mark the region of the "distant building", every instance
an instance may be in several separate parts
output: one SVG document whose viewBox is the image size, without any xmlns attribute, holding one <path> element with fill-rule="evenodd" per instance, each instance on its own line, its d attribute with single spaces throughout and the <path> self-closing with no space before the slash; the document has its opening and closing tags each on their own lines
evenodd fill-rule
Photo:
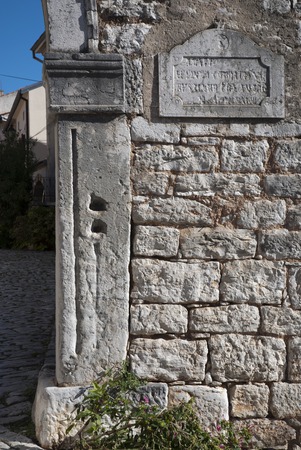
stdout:
<svg viewBox="0 0 301 450">
<path fill-rule="evenodd" d="M 34 203 L 39 204 L 49 204 L 54 203 L 54 165 L 52 162 L 54 158 L 47 145 L 46 105 L 45 90 L 41 81 L 18 90 L 13 104 L 4 126 L 4 132 L 12 129 L 16 131 L 20 137 L 24 137 L 24 139 L 32 139 L 36 141 L 33 150 L 35 156 L 37 160 L 36 169 L 33 176 L 33 191 Z"/>
<path fill-rule="evenodd" d="M 1 89 L 0 92 L 0 141 L 4 139 L 5 135 L 4 137 L 3 130 L 4 128 L 15 99 L 16 97 L 17 91 L 12 92 L 8 94 L 4 94 L 4 93 Z"/>
</svg>

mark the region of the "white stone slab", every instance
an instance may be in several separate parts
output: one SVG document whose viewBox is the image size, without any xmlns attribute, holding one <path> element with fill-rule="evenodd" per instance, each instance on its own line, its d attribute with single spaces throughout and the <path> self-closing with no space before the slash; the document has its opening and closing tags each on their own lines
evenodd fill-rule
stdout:
<svg viewBox="0 0 301 450">
<path fill-rule="evenodd" d="M 166 117 L 244 117 L 269 118 L 284 117 L 284 58 L 258 46 L 247 37 L 235 31 L 216 29 L 210 29 L 197 34 L 183 44 L 175 47 L 168 53 L 159 56 L 159 81 L 160 115 Z"/>
</svg>

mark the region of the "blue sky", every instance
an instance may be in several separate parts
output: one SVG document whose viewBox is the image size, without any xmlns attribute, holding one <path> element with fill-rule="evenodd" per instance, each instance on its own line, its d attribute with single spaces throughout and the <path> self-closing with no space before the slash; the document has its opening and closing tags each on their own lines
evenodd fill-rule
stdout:
<svg viewBox="0 0 301 450">
<path fill-rule="evenodd" d="M 34 83 L 35 81 L 6 77 L 2 75 L 9 75 L 14 77 L 27 78 L 40 81 L 42 76 L 42 64 L 32 58 L 32 54 L 30 49 L 34 43 L 44 31 L 44 23 L 41 2 L 41 0 L 0 0 L 1 9 L 0 14 L 0 35 L 1 47 L 0 70 L 0 89 L 8 93 Z"/>
</svg>

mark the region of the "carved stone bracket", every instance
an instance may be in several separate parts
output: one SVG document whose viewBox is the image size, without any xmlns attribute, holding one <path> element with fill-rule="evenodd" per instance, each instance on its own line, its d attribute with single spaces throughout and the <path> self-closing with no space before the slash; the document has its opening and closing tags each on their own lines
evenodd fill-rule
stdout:
<svg viewBox="0 0 301 450">
<path fill-rule="evenodd" d="M 85 54 L 47 53 L 44 62 L 49 93 L 49 107 L 51 112 L 64 113 L 96 113 L 100 112 L 123 113 L 125 108 L 124 103 L 124 65 L 122 56 L 113 54 L 97 54 L 93 53 Z"/>
</svg>

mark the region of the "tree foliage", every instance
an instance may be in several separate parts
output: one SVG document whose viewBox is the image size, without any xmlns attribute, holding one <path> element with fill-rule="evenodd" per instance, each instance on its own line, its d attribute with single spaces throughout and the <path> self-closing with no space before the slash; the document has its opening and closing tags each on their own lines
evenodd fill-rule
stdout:
<svg viewBox="0 0 301 450">
<path fill-rule="evenodd" d="M 12 246 L 11 230 L 15 221 L 18 216 L 23 215 L 27 212 L 31 198 L 32 184 L 32 175 L 35 167 L 36 161 L 33 151 L 34 141 L 21 138 L 14 132 L 9 131 L 6 135 L 6 139 L 0 143 L 0 248 Z"/>
</svg>

